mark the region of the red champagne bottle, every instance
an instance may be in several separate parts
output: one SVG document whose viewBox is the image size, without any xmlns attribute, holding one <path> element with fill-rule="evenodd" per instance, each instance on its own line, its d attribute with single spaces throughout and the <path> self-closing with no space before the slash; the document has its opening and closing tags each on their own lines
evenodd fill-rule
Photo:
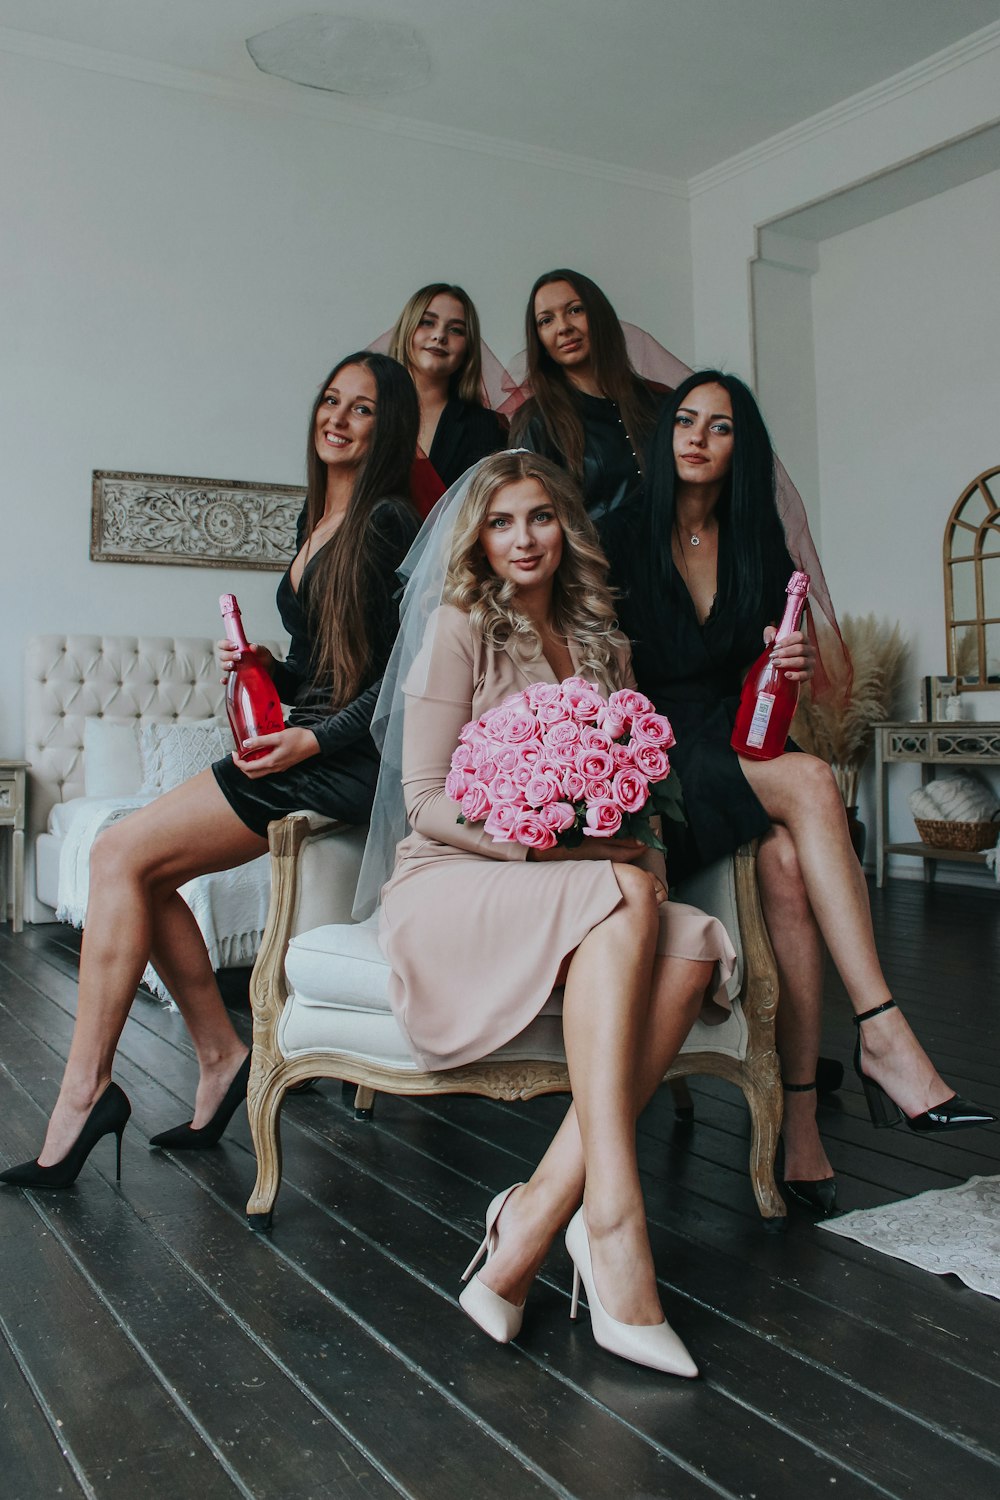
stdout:
<svg viewBox="0 0 1000 1500">
<path fill-rule="evenodd" d="M 226 708 L 238 755 L 248 761 L 259 759 L 268 752 L 262 749 L 246 752 L 242 749 L 244 741 L 249 738 L 281 731 L 285 727 L 277 692 L 270 676 L 251 650 L 243 628 L 239 607 L 235 595 L 222 594 L 219 602 L 227 638 L 239 653 L 226 681 Z"/>
<path fill-rule="evenodd" d="M 800 628 L 801 617 L 806 604 L 810 582 L 809 575 L 794 571 L 787 586 L 787 600 L 783 617 L 773 642 L 764 651 L 746 674 L 730 745 L 738 753 L 752 759 L 770 760 L 783 752 L 798 699 L 799 684 L 790 680 L 770 659 L 774 647 Z"/>
</svg>

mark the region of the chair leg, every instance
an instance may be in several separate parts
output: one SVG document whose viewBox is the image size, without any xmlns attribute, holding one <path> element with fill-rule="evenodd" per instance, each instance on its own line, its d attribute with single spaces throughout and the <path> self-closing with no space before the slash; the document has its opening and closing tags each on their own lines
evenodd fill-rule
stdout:
<svg viewBox="0 0 1000 1500">
<path fill-rule="evenodd" d="M 354 1117 L 356 1121 L 365 1122 L 371 1121 L 373 1117 L 375 1093 L 372 1089 L 358 1084 L 354 1101 Z"/>
<path fill-rule="evenodd" d="M 774 1079 L 769 1078 L 762 1080 L 745 1071 L 742 1086 L 747 1103 L 751 1121 L 750 1177 L 759 1210 L 764 1220 L 784 1220 L 787 1215 L 787 1206 L 776 1185 L 774 1174 L 774 1162 L 781 1122 L 782 1097 L 777 1072 L 777 1062 L 775 1057 L 767 1072 L 774 1074 Z"/>
<path fill-rule="evenodd" d="M 282 1159 L 280 1136 L 280 1112 L 286 1090 L 280 1080 L 281 1070 L 279 1065 L 260 1087 L 255 1090 L 253 1073 L 247 1103 L 249 1124 L 258 1166 L 257 1177 L 246 1211 L 250 1227 L 259 1232 L 267 1232 L 271 1229 L 272 1212 L 281 1183 Z"/>
</svg>

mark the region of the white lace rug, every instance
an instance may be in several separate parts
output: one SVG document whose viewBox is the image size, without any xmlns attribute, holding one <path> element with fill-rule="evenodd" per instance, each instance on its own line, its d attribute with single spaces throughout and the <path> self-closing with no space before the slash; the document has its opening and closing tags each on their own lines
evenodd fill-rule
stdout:
<svg viewBox="0 0 1000 1500">
<path fill-rule="evenodd" d="M 939 1275 L 954 1274 L 972 1289 L 1000 1299 L 1000 1176 L 972 1177 L 968 1182 L 951 1189 L 930 1191 L 900 1202 L 868 1210 L 855 1211 L 821 1223 L 819 1227 Z"/>
</svg>

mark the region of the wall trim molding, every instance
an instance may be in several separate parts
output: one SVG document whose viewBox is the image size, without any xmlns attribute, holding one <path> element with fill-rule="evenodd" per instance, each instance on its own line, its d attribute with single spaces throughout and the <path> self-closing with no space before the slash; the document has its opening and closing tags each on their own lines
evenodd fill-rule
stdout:
<svg viewBox="0 0 1000 1500">
<path fill-rule="evenodd" d="M 689 179 L 687 186 L 690 198 L 697 197 L 780 156 L 927 85 L 950 72 L 1000 47 L 1000 21 L 996 21 L 893 77 L 856 94 Z"/>
<path fill-rule="evenodd" d="M 244 81 L 178 67 L 0 26 L 0 51 L 173 90 L 216 97 L 234 104 L 302 116 L 433 145 L 520 162 L 524 165 L 585 176 L 688 201 L 688 185 L 681 179 L 472 131 L 399 117 L 276 79 L 255 78 Z"/>
</svg>

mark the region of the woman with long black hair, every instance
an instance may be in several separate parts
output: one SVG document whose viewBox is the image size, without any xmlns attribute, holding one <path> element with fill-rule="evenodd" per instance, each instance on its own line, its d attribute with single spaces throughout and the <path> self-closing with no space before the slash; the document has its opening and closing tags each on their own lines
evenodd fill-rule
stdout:
<svg viewBox="0 0 1000 1500">
<path fill-rule="evenodd" d="M 196 1150 L 215 1143 L 246 1094 L 250 1058 L 223 1005 L 200 930 L 177 888 L 198 875 L 239 866 L 267 851 L 267 823 L 304 806 L 350 823 L 365 822 L 370 811 L 380 762 L 370 734 L 371 713 L 398 623 L 396 570 L 417 531 L 418 520 L 408 498 L 408 475 L 417 434 L 417 401 L 406 371 L 387 356 L 363 352 L 344 359 L 322 385 L 309 419 L 307 500 L 300 523 L 298 552 L 278 588 L 279 611 L 292 640 L 287 662 L 279 665 L 263 647 L 252 648 L 274 676 L 282 701 L 293 705 L 284 730 L 247 741 L 225 759 L 105 829 L 94 843 L 74 1035 L 60 1091 L 39 1158 L 0 1174 L 0 1181 L 19 1186 L 62 1188 L 73 1183 L 95 1142 L 112 1133 L 120 1140 L 130 1113 L 129 1099 L 111 1078 L 116 1048 L 143 969 L 150 958 L 182 1012 L 197 1053 L 200 1075 L 192 1121 L 153 1137 L 152 1145 Z M 232 649 L 223 649 L 223 668 L 231 665 Z"/>
<path fill-rule="evenodd" d="M 835 1207 L 834 1176 L 815 1125 L 815 1079 L 821 1020 L 823 945 L 827 946 L 849 996 L 859 1028 L 855 1061 L 875 1124 L 892 1124 L 902 1115 L 913 1130 L 940 1131 L 992 1121 L 992 1115 L 949 1092 L 889 994 L 876 952 L 864 879 L 850 842 L 843 803 L 828 765 L 790 748 L 771 762 L 740 757 L 729 747 L 743 675 L 774 632 L 790 572 L 803 564 L 804 519 L 779 513 L 775 460 L 766 427 L 752 392 L 736 377 L 709 370 L 692 375 L 673 392 L 652 439 L 644 503 L 631 518 L 629 545 L 611 545 L 624 595 L 619 608 L 622 625 L 632 640 L 637 684 L 670 719 L 678 742 L 670 755 L 683 789 L 687 826 L 669 845 L 668 867 L 673 880 L 714 861 L 749 839 L 759 838 L 758 871 L 761 899 L 779 973 L 778 1045 L 785 1088 L 785 1183 L 791 1193 L 823 1213 Z M 793 681 L 806 682 L 817 672 L 817 646 L 798 631 L 774 649 L 774 660 Z M 821 577 L 817 597 L 834 616 Z"/>
</svg>

